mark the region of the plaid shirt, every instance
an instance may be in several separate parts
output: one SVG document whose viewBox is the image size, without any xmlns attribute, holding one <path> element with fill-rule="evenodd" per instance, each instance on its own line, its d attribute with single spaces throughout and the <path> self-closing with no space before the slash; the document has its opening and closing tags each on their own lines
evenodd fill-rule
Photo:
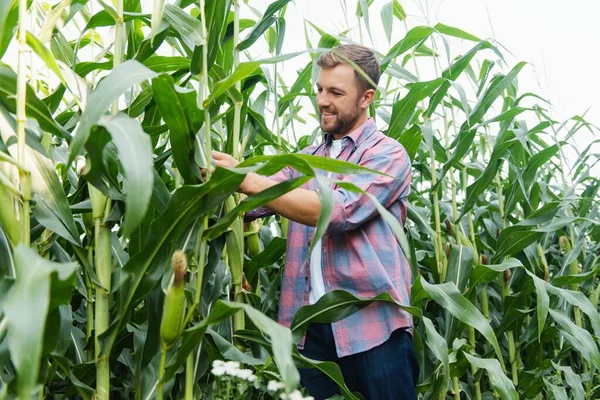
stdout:
<svg viewBox="0 0 600 400">
<path fill-rule="evenodd" d="M 332 182 L 334 208 L 327 231 L 322 239 L 322 270 L 326 292 L 341 289 L 365 299 L 386 292 L 402 304 L 410 305 L 411 271 L 406 258 L 391 228 L 379 214 L 373 202 L 365 195 L 352 192 L 338 187 Z M 401 144 L 378 131 L 373 120 L 369 119 L 357 129 L 342 139 L 342 151 L 338 159 L 350 162 L 391 175 L 398 179 L 369 173 L 331 176 L 339 181 L 351 182 L 377 198 L 380 203 L 403 223 L 406 218 L 406 202 L 410 189 L 411 165 L 407 152 Z M 332 324 L 338 357 L 341 357 L 365 351 L 384 343 L 397 328 L 412 328 L 412 316 L 392 303 L 375 302 L 346 318 Z M 286 258 L 279 309 L 279 323 L 289 327 L 296 311 L 301 307 L 309 304 L 310 272 L 310 256 L 308 251 L 315 229 L 289 220 Z M 327 134 L 323 143 L 303 149 L 302 153 L 328 157 L 332 136 Z M 279 182 L 299 176 L 299 172 L 287 166 L 270 178 Z M 246 214 L 246 219 L 250 220 L 273 214 L 268 209 L 262 207 Z M 317 179 L 311 179 L 302 188 L 318 191 Z M 318 171 L 322 175 L 328 172 Z"/>
</svg>

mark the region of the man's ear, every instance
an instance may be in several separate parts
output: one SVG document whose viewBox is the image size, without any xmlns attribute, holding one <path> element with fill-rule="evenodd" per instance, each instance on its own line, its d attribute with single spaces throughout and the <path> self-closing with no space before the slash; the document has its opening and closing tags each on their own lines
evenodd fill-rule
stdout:
<svg viewBox="0 0 600 400">
<path fill-rule="evenodd" d="M 364 109 L 368 108 L 370 104 L 374 101 L 375 95 L 375 90 L 373 89 L 368 89 L 368 90 L 364 92 L 362 99 L 361 107 Z"/>
</svg>

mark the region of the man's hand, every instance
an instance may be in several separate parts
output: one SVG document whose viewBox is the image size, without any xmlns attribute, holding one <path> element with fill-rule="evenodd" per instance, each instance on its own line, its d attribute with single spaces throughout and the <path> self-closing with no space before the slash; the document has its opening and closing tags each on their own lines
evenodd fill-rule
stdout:
<svg viewBox="0 0 600 400">
<path fill-rule="evenodd" d="M 212 156 L 215 162 L 216 166 L 219 166 L 227 168 L 235 168 L 239 163 L 235 158 L 228 154 L 216 151 L 212 151 Z"/>
<path fill-rule="evenodd" d="M 300 223 L 311 226 L 315 226 L 319 217 L 321 206 L 317 193 L 314 191 L 297 188 L 265 205 L 276 213 Z M 255 173 L 248 173 L 242 183 L 238 188 L 238 192 L 249 195 L 261 192 L 277 184 L 277 182 L 267 177 L 262 176 Z M 239 162 L 233 157 L 225 153 L 214 151 L 211 153 L 217 167 L 234 168 L 238 166 Z"/>
<path fill-rule="evenodd" d="M 215 166 L 218 166 L 226 168 L 234 168 L 238 166 L 239 162 L 235 158 L 228 154 L 216 151 L 212 151 L 212 157 L 215 162 Z M 246 175 L 244 181 L 239 185 L 238 192 L 245 194 L 251 194 L 249 193 L 252 189 L 252 182 L 255 175 L 256 174 L 250 173 Z"/>
</svg>

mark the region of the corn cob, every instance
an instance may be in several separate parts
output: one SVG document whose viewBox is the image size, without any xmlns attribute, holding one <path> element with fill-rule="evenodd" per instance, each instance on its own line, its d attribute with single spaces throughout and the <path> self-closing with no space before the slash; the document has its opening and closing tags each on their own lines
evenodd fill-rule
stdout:
<svg viewBox="0 0 600 400">
<path fill-rule="evenodd" d="M 172 260 L 173 278 L 166 292 L 160 331 L 161 340 L 163 347 L 168 348 L 173 346 L 177 340 L 183 328 L 183 324 L 186 308 L 184 286 L 185 280 L 184 280 L 187 269 L 187 260 L 185 255 L 181 250 L 177 250 L 173 255 Z"/>
</svg>

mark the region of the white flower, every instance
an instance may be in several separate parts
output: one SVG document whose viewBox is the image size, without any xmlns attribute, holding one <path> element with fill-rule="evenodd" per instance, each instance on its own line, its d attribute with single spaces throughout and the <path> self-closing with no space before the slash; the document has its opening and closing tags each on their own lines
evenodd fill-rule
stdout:
<svg viewBox="0 0 600 400">
<path fill-rule="evenodd" d="M 255 382 L 257 379 L 258 378 L 254 375 L 249 376 L 247 379 L 249 382 Z"/>
<path fill-rule="evenodd" d="M 225 374 L 226 372 L 225 368 L 222 366 L 214 366 L 216 367 L 212 368 L 211 373 L 216 376 L 221 376 Z"/>
<path fill-rule="evenodd" d="M 280 399 L 283 400 L 305 400 L 300 391 L 298 390 L 294 390 L 293 392 L 288 395 L 284 393 L 280 395 Z"/>
<path fill-rule="evenodd" d="M 241 379 L 248 380 L 249 380 L 250 377 L 254 375 L 252 370 L 248 369 L 240 369 L 242 370 L 237 370 L 235 376 L 236 376 Z"/>
<path fill-rule="evenodd" d="M 212 364 L 213 369 L 214 368 L 219 367 L 224 367 L 225 363 L 223 360 L 214 360 Z"/>
<path fill-rule="evenodd" d="M 282 382 L 274 381 L 276 380 L 271 380 L 268 382 L 267 389 L 268 391 L 272 392 L 276 392 L 285 387 L 285 386 Z"/>
<path fill-rule="evenodd" d="M 237 372 L 239 371 L 240 364 L 237 362 L 231 361 L 229 361 L 224 364 L 225 373 L 228 375 L 233 376 L 237 376 Z"/>
</svg>

